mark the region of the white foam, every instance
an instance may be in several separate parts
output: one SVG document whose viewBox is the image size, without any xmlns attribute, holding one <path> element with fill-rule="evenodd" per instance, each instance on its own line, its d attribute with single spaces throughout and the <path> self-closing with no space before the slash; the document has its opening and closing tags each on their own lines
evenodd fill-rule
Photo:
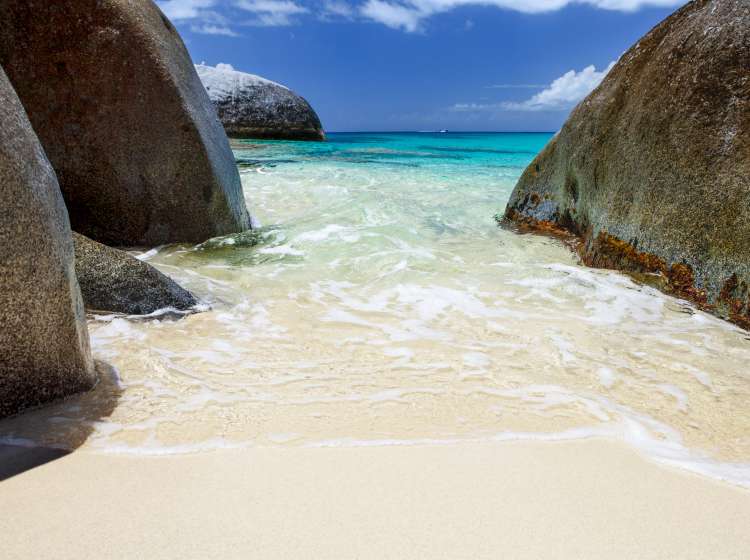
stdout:
<svg viewBox="0 0 750 560">
<path fill-rule="evenodd" d="M 309 231 L 299 235 L 294 240 L 298 242 L 308 242 L 317 243 L 328 240 L 332 238 L 350 243 L 355 243 L 362 238 L 353 228 L 342 226 L 338 224 L 329 224 L 319 230 Z"/>
<path fill-rule="evenodd" d="M 662 392 L 673 397 L 676 401 L 677 407 L 679 410 L 684 412 L 687 411 L 688 402 L 688 398 L 686 394 L 682 390 L 675 386 L 671 384 L 665 383 L 658 385 L 658 389 Z"/>
<path fill-rule="evenodd" d="M 491 364 L 491 360 L 485 353 L 477 352 L 467 352 L 462 355 L 463 363 L 470 367 L 483 369 Z"/>
<path fill-rule="evenodd" d="M 137 322 L 113 314 L 90 322 L 94 355 L 122 366 L 124 391 L 112 416 L 97 424 L 90 440 L 97 450 L 157 454 L 270 445 L 314 445 L 318 440 L 359 445 L 415 444 L 466 441 L 546 440 L 603 437 L 623 441 L 652 458 L 735 479 L 746 478 L 747 466 L 719 462 L 685 446 L 695 433 L 711 453 L 745 457 L 750 447 L 742 435 L 744 418 L 731 412 L 750 392 L 745 372 L 749 346 L 736 329 L 617 273 L 578 267 L 569 251 L 554 239 L 516 235 L 496 227 L 490 216 L 511 192 L 519 171 L 462 160 L 460 165 L 417 166 L 362 165 L 360 157 L 331 145 L 299 147 L 268 142 L 251 146 L 253 157 L 270 163 L 243 174 L 244 189 L 263 221 L 274 225 L 261 233 L 263 244 L 249 248 L 228 235 L 225 250 L 215 252 L 169 247 L 143 255 L 211 301 L 213 311 L 182 321 Z M 43 429 L 63 431 L 86 411 L 58 413 Z M 552 434 L 501 430 L 516 425 L 545 428 L 581 426 Z M 169 434 L 169 445 L 159 440 L 159 434 Z"/>
<path fill-rule="evenodd" d="M 258 252 L 265 254 L 283 255 L 296 256 L 303 256 L 306 254 L 302 251 L 294 248 L 289 245 L 278 245 L 280 246 L 269 247 L 265 247 L 259 250 Z"/>
<path fill-rule="evenodd" d="M 711 377 L 708 373 L 704 371 L 694 367 L 688 364 L 680 364 L 679 367 L 684 370 L 686 370 L 701 384 L 707 388 L 713 391 L 714 387 L 712 382 Z"/>
<path fill-rule="evenodd" d="M 602 367 L 597 370 L 597 372 L 599 379 L 601 385 L 607 388 L 611 388 L 614 384 L 617 376 L 613 370 L 607 367 Z"/>
<path fill-rule="evenodd" d="M 732 484 L 750 488 L 750 463 L 722 463 L 695 455 L 679 444 L 653 438 L 637 423 L 627 420 L 617 426 L 597 426 L 576 428 L 554 433 L 528 432 L 502 432 L 486 438 L 431 438 L 363 440 L 352 438 L 344 438 L 325 440 L 309 443 L 306 447 L 350 447 L 393 446 L 450 445 L 470 442 L 479 443 L 486 441 L 502 442 L 523 441 L 570 441 L 600 438 L 620 440 L 632 444 L 638 449 L 646 452 L 646 456 L 658 462 L 722 480 Z"/>
<path fill-rule="evenodd" d="M 153 257 L 157 255 L 162 247 L 156 247 L 144 252 L 133 255 L 138 259 L 142 261 L 147 261 Z"/>
</svg>

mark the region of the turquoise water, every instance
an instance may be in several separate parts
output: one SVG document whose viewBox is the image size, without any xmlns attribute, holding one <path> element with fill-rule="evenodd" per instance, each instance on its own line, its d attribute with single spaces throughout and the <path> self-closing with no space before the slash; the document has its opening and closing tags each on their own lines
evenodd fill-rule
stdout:
<svg viewBox="0 0 750 560">
<path fill-rule="evenodd" d="M 449 175 L 473 173 L 485 168 L 495 174 L 504 169 L 512 169 L 515 178 L 552 137 L 552 133 L 329 133 L 327 141 L 322 143 L 276 142 L 246 141 L 237 145 L 254 145 L 263 148 L 257 153 L 237 149 L 237 160 L 240 165 L 264 164 L 269 165 L 288 164 L 300 162 L 337 162 L 341 164 L 366 165 L 380 165 L 389 167 L 428 168 L 434 171 L 441 170 Z"/>
<path fill-rule="evenodd" d="M 497 226 L 493 216 L 502 210 L 522 170 L 550 138 L 550 134 L 331 134 L 326 143 L 244 142 L 234 146 L 248 204 L 261 227 L 253 232 L 211 240 L 200 245 L 161 247 L 139 256 L 170 274 L 210 305 L 212 310 L 177 321 L 98 317 L 89 322 L 95 354 L 118 368 L 122 392 L 111 414 L 95 418 L 90 397 L 43 414 L 38 427 L 15 426 L 11 436 L 56 444 L 70 439 L 82 425 L 93 430 L 85 445 L 104 452 L 169 453 L 261 445 L 369 445 L 443 443 L 460 440 L 611 438 L 626 442 L 653 459 L 750 486 L 750 342 L 744 332 L 617 273 L 581 267 L 569 250 L 553 238 L 517 234 Z"/>
</svg>

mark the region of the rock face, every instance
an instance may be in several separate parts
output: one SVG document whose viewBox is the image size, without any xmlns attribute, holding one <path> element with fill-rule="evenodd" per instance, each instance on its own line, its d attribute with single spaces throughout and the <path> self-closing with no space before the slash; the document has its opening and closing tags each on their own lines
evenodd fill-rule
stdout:
<svg viewBox="0 0 750 560">
<path fill-rule="evenodd" d="M 161 309 L 169 308 L 185 311 L 195 306 L 198 302 L 194 296 L 171 279 L 153 267 L 123 251 L 108 247 L 74 232 L 75 258 L 75 268 L 86 308 L 98 311 L 106 311 L 137 315 L 149 314 Z"/>
<path fill-rule="evenodd" d="M 54 172 L 4 71 L 0 68 L 0 204 L 3 214 L 0 224 L 0 277 L 2 281 L 0 292 L 0 418 L 49 401 L 91 388 L 96 380 L 81 298 L 74 270 L 73 245 L 68 217 Z"/>
<path fill-rule="evenodd" d="M 59 179 L 73 229 L 108 245 L 152 245 L 179 241 L 198 242 L 214 236 L 241 231 L 251 227 L 238 173 L 226 136 L 182 42 L 174 27 L 151 0 L 3 0 L 0 4 L 0 60 L 19 95 Z"/>
<path fill-rule="evenodd" d="M 561 227 L 581 236 L 580 252 L 586 264 L 641 273 L 658 273 L 664 289 L 694 302 L 745 327 L 750 327 L 750 64 L 750 2 L 742 0 L 693 0 L 656 27 L 624 55 L 597 89 L 574 110 L 563 128 L 524 172 L 506 208 L 506 218 L 535 227 Z"/>
<path fill-rule="evenodd" d="M 220 119 L 228 135 L 233 138 L 255 138 L 305 140 L 323 140 L 325 135 L 319 118 L 308 102 L 284 86 L 255 75 L 235 71 L 230 65 L 220 64 L 215 67 L 203 65 L 196 65 L 197 72 L 217 110 Z"/>
</svg>

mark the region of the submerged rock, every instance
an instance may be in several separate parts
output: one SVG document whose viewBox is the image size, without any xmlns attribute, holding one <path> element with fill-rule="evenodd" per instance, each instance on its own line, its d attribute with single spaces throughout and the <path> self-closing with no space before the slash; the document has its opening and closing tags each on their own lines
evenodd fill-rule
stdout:
<svg viewBox="0 0 750 560">
<path fill-rule="evenodd" d="M 0 58 L 57 173 L 73 229 L 109 245 L 151 245 L 183 241 L 194 242 L 251 228 L 241 188 L 240 179 L 226 136 L 177 31 L 151 0 L 86 0 L 50 1 L 4 0 L 0 4 Z"/>
<path fill-rule="evenodd" d="M 257 138 L 303 140 L 323 140 L 325 136 L 319 117 L 306 100 L 284 86 L 258 76 L 236 71 L 230 65 L 220 64 L 215 67 L 203 65 L 196 65 L 197 72 L 218 112 L 219 117 L 228 135 L 233 138 Z"/>
<path fill-rule="evenodd" d="M 74 232 L 75 254 L 75 268 L 86 308 L 97 311 L 107 311 L 133 315 L 146 315 L 165 308 L 187 311 L 197 305 L 198 301 L 193 295 L 157 269 L 125 252 L 103 245 Z"/>
<path fill-rule="evenodd" d="M 665 289 L 744 326 L 750 327 L 750 46 L 750 2 L 730 0 L 693 0 L 652 30 L 623 56 L 598 88 L 577 107 L 558 134 L 524 172 L 508 203 L 506 218 L 535 227 L 559 227 L 580 235 L 582 259 L 589 265 L 660 275 Z"/>
<path fill-rule="evenodd" d="M 73 245 L 68 217 L 54 172 L 4 71 L 0 67 L 0 204 L 3 214 L 0 224 L 0 275 L 2 282 L 0 293 L 0 418 L 43 403 L 91 388 L 96 380 L 81 298 L 74 270 Z"/>
</svg>

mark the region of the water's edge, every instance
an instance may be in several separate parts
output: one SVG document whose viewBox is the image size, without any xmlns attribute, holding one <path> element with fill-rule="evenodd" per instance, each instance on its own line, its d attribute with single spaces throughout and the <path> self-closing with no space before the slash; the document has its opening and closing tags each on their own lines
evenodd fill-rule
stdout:
<svg viewBox="0 0 750 560">
<path fill-rule="evenodd" d="M 750 487 L 750 376 L 746 370 L 750 349 L 747 333 L 615 272 L 583 268 L 563 244 L 550 238 L 516 234 L 496 226 L 493 216 L 501 210 L 522 170 L 550 137 L 543 134 L 333 134 L 327 143 L 255 142 L 234 145 L 249 207 L 264 226 L 252 232 L 218 238 L 199 245 L 161 247 L 140 255 L 202 298 L 211 310 L 176 320 L 167 315 L 144 321 L 112 316 L 93 317 L 89 323 L 94 353 L 115 366 L 120 379 L 103 389 L 0 424 L 0 443 L 60 447 L 81 445 L 98 452 L 164 454 L 250 446 L 329 446 L 443 444 L 469 441 L 556 440 L 602 437 L 623 441 L 654 460 Z"/>
</svg>

